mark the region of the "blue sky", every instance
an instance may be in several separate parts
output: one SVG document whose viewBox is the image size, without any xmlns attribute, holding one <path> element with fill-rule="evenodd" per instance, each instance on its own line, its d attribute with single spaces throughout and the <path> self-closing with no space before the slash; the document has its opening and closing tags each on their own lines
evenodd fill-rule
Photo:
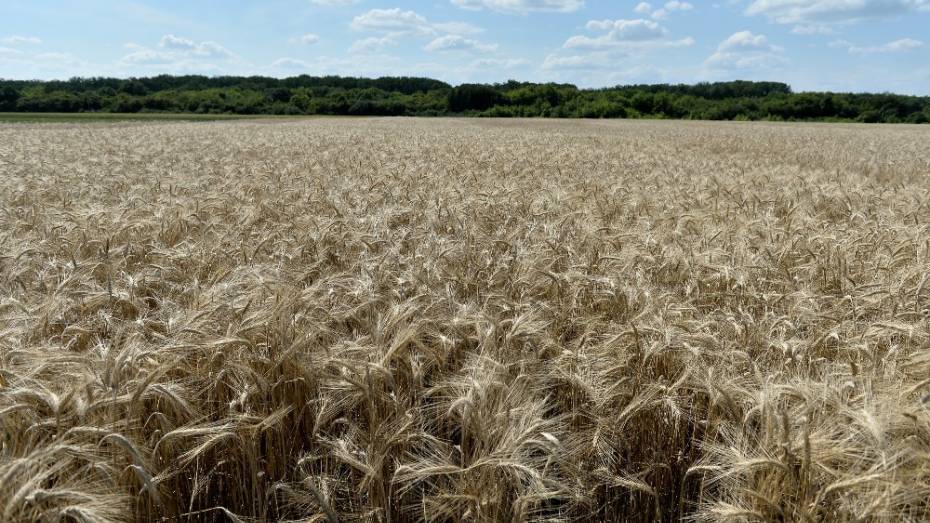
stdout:
<svg viewBox="0 0 930 523">
<path fill-rule="evenodd" d="M 571 82 L 584 87 L 640 83 L 759 79 L 785 81 L 798 90 L 883 91 L 930 95 L 930 0 L 720 0 L 716 2 L 687 1 L 525 0 L 443 0 L 421 1 L 361 0 L 188 0 L 140 1 L 82 0 L 78 1 L 2 0 L 0 7 L 0 78 L 67 78 L 73 76 L 137 76 L 157 74 L 255 74 L 277 76 L 337 74 L 363 76 L 402 75 L 428 76 L 451 82 L 523 80 Z"/>
</svg>

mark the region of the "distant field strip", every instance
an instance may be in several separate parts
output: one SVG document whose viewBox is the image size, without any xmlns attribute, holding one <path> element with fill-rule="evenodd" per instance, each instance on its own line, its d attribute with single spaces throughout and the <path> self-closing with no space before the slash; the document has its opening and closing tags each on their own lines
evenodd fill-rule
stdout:
<svg viewBox="0 0 930 523">
<path fill-rule="evenodd" d="M 71 113 L 30 113 L 0 112 L 0 123 L 22 122 L 27 123 L 63 123 L 72 122 L 76 123 L 95 122 L 142 121 L 213 121 L 264 118 L 271 118 L 278 119 L 295 117 L 287 117 L 268 115 L 241 115 L 219 114 L 167 113 L 105 113 L 101 112 Z"/>
<path fill-rule="evenodd" d="M 670 122 L 359 118 L 145 124 L 0 124 L 0 521 L 368 521 L 372 522 L 455 521 L 924 521 L 930 514 L 930 128 L 914 126 Z"/>
</svg>

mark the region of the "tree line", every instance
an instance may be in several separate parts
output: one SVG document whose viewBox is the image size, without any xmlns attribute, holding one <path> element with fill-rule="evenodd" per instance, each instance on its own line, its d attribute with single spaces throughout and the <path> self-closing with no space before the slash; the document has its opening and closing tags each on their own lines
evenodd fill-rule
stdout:
<svg viewBox="0 0 930 523">
<path fill-rule="evenodd" d="M 596 118 L 659 118 L 725 120 L 842 121 L 900 123 L 930 123 L 930 97 L 883 94 L 817 92 L 794 93 L 786 83 L 735 81 L 685 85 L 628 85 L 596 89 L 582 89 L 570 84 L 517 82 L 452 85 L 433 79 L 409 77 L 357 78 L 332 76 L 314 77 L 305 75 L 282 79 L 263 77 L 222 77 L 163 75 L 145 78 L 74 78 L 62 81 L 0 80 L 0 112 L 103 112 L 124 113 L 157 112 L 219 114 L 434 116 L 451 115 L 510 117 Z"/>
</svg>

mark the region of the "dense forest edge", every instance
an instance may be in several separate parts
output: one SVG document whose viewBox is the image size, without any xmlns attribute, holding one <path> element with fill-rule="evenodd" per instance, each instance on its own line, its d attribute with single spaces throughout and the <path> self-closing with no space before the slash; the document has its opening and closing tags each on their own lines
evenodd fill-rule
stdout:
<svg viewBox="0 0 930 523">
<path fill-rule="evenodd" d="M 883 94 L 816 92 L 795 93 L 787 83 L 736 81 L 683 85 L 629 85 L 585 90 L 570 84 L 517 82 L 452 85 L 437 80 L 412 77 L 385 77 L 374 79 L 330 76 L 324 77 L 298 76 L 289 78 L 180 76 L 163 75 L 146 78 L 76 78 L 60 81 L 0 80 L 0 112 L 61 113 L 165 113 L 263 115 L 449 116 L 589 118 L 657 118 L 719 120 L 832 121 L 879 123 L 930 123 L 930 97 Z"/>
</svg>

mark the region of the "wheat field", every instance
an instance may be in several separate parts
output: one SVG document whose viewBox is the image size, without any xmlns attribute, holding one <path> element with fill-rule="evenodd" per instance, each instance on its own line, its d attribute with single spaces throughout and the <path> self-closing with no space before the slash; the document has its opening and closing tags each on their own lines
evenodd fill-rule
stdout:
<svg viewBox="0 0 930 523">
<path fill-rule="evenodd" d="M 924 127 L 803 124 L 405 119 L 319 119 L 267 122 L 0 125 L 0 521 L 367 521 L 924 521 L 930 517 L 930 129 Z"/>
</svg>

